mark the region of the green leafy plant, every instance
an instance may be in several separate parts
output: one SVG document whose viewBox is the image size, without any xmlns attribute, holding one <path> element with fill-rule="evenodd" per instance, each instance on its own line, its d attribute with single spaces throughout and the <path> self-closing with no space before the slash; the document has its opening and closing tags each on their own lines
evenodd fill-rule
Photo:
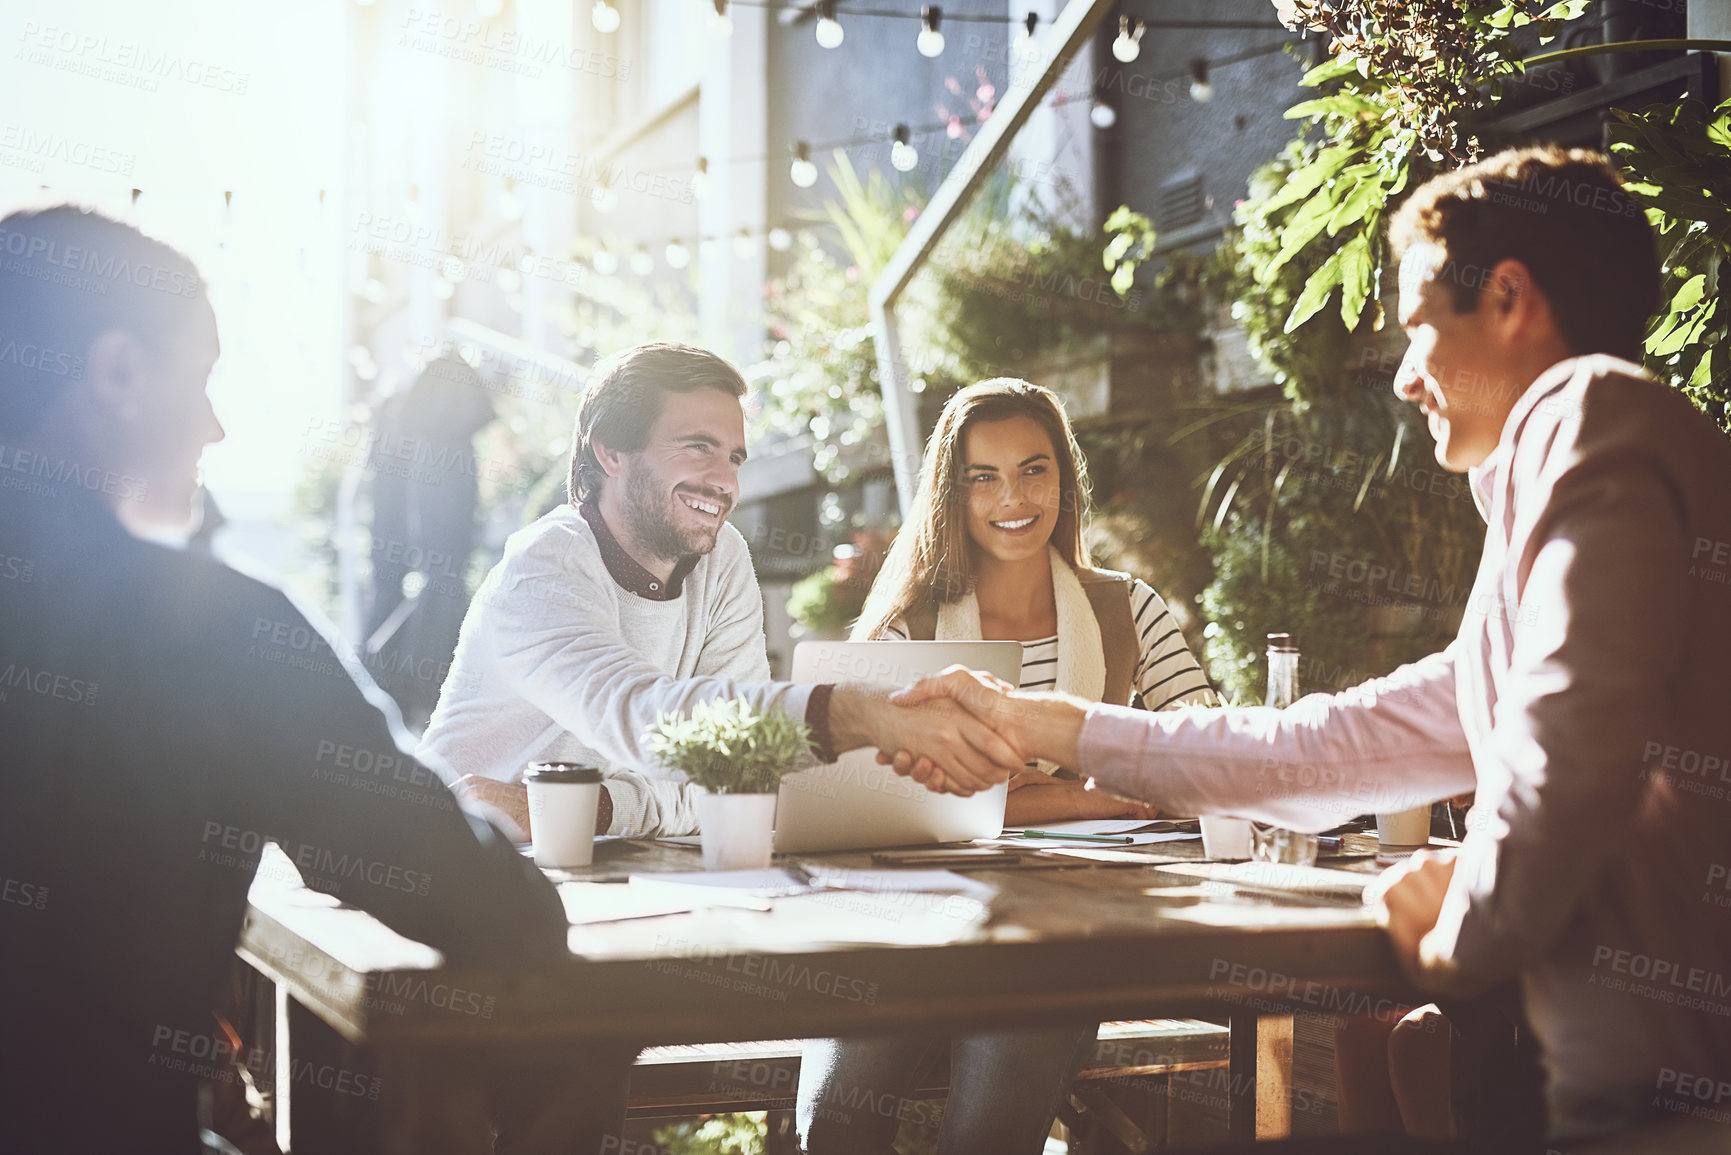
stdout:
<svg viewBox="0 0 1731 1155">
<path fill-rule="evenodd" d="M 664 715 L 646 732 L 650 751 L 669 769 L 683 771 L 693 783 L 713 793 L 775 793 L 780 777 L 791 770 L 810 748 L 811 734 L 805 722 L 777 709 L 760 711 L 744 698 L 716 700 L 694 706 L 686 717 L 673 713 Z"/>
<path fill-rule="evenodd" d="M 1664 270 L 1663 305 L 1648 327 L 1645 350 L 1650 371 L 1680 390 L 1731 435 L 1731 312 L 1721 300 L 1721 283 L 1731 245 L 1731 100 L 1710 109 L 1697 100 L 1684 100 L 1632 112 L 1612 109 L 1611 154 L 1624 169 L 1630 189 L 1646 202 L 1649 219 L 1657 231 Z"/>
<path fill-rule="evenodd" d="M 768 1126 L 763 1112 L 710 1115 L 689 1121 L 683 1121 L 659 1128 L 654 1133 L 654 1142 L 658 1148 L 672 1155 L 762 1155 L 767 1144 Z"/>
</svg>

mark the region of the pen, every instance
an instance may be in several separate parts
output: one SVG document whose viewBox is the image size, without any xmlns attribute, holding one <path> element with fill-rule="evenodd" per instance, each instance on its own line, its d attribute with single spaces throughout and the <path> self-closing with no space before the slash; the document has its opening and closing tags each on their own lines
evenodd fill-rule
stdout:
<svg viewBox="0 0 1731 1155">
<path fill-rule="evenodd" d="M 1073 840 L 1117 844 L 1129 844 L 1134 841 L 1129 835 L 1098 835 L 1037 830 L 1005 831 L 1008 836 L 1035 839 Z"/>
</svg>

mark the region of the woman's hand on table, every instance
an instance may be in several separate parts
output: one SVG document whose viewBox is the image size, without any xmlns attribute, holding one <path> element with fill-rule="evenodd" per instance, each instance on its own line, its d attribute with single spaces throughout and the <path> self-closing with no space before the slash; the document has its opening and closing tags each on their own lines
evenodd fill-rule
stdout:
<svg viewBox="0 0 1731 1155">
<path fill-rule="evenodd" d="M 1085 782 L 1077 779 L 1061 779 L 1035 770 L 1018 773 L 1010 780 L 1005 819 L 1006 828 L 1048 822 L 1099 819 L 1153 819 L 1159 817 L 1159 808 L 1116 797 L 1098 790 L 1087 789 Z"/>
</svg>

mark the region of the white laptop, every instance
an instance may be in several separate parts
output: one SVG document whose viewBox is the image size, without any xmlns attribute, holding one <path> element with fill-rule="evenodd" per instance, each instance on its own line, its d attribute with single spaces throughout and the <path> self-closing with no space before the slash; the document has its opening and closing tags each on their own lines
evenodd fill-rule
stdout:
<svg viewBox="0 0 1731 1155">
<path fill-rule="evenodd" d="M 838 762 L 782 777 L 777 806 L 775 848 L 779 852 L 805 852 L 920 845 L 995 837 L 1001 834 L 1008 788 L 1004 783 L 966 798 L 933 792 L 876 761 L 875 750 L 865 749 L 845 753 Z M 804 683 L 855 682 L 897 689 L 956 663 L 993 674 L 1015 685 L 1020 681 L 1022 643 L 907 641 L 853 642 L 807 641 L 795 646 L 791 680 Z"/>
</svg>

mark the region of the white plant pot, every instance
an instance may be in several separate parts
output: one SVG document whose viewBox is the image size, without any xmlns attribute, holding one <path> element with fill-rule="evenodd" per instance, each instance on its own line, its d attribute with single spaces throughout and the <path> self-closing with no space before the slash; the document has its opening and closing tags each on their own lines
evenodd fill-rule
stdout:
<svg viewBox="0 0 1731 1155">
<path fill-rule="evenodd" d="M 706 793 L 698 796 L 697 803 L 704 869 L 710 871 L 766 869 L 771 863 L 773 827 L 777 795 L 773 793 L 756 794 Z"/>
</svg>

